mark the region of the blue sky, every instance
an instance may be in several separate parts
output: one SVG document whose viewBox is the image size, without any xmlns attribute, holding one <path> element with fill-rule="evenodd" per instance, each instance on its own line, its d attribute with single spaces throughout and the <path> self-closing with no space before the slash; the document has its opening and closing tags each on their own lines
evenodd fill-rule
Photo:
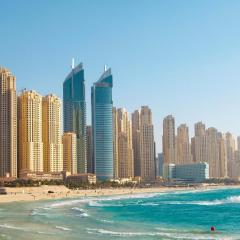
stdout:
<svg viewBox="0 0 240 240">
<path fill-rule="evenodd" d="M 90 122 L 90 87 L 101 75 L 105 64 L 112 68 L 114 80 L 113 96 L 115 105 L 119 107 L 125 107 L 131 112 L 143 105 L 149 105 L 153 112 L 157 150 L 161 150 L 162 121 L 164 116 L 172 114 L 176 117 L 176 125 L 187 123 L 192 134 L 194 123 L 201 120 L 209 127 L 213 126 L 224 132 L 228 131 L 240 136 L 240 116 L 239 112 L 240 98 L 240 1 L 236 0 L 164 0 L 43 0 L 39 1 L 25 0 L 2 0 L 0 6 L 1 10 L 0 19 L 0 65 L 8 67 L 16 76 L 18 90 L 24 88 L 37 90 L 40 94 L 54 93 L 62 97 L 62 83 L 70 70 L 71 58 L 75 57 L 75 62 L 83 62 L 85 70 L 88 114 L 88 122 Z"/>
</svg>

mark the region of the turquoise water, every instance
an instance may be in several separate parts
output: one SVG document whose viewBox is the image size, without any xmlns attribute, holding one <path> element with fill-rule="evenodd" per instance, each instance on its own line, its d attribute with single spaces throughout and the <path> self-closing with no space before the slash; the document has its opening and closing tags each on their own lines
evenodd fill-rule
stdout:
<svg viewBox="0 0 240 240">
<path fill-rule="evenodd" d="M 79 239 L 83 240 L 88 239 L 129 239 L 133 240 L 177 239 L 240 239 L 240 189 L 220 189 L 222 190 L 194 191 L 184 191 L 168 193 L 141 194 L 122 196 L 56 200 L 24 203 L 16 203 L 0 204 L 0 239 L 15 239 L 20 240 L 37 239 L 46 240 Z M 217 231 L 211 234 L 209 230 L 211 226 L 215 226 Z"/>
</svg>

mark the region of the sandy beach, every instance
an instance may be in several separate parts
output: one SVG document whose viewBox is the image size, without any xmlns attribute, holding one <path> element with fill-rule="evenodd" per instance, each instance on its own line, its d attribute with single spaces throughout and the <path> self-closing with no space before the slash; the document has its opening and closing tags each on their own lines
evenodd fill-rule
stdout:
<svg viewBox="0 0 240 240">
<path fill-rule="evenodd" d="M 54 199 L 73 198 L 80 197 L 103 196 L 115 195 L 144 193 L 163 192 L 175 191 L 190 190 L 203 190 L 219 188 L 227 188 L 228 186 L 220 185 L 205 185 L 197 188 L 189 187 L 165 187 L 143 188 L 116 188 L 89 190 L 71 190 L 63 186 L 49 186 L 46 185 L 38 187 L 27 187 L 9 188 L 5 188 L 7 195 L 0 195 L 0 203 L 14 202 L 21 201 L 32 201 Z M 239 186 L 229 186 L 231 188 L 235 187 L 239 188 Z M 51 191 L 54 193 L 47 193 Z"/>
</svg>

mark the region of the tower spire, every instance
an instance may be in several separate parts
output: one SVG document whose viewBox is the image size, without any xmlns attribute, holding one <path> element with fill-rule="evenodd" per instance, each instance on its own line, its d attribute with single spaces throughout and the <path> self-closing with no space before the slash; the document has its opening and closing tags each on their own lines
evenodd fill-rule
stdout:
<svg viewBox="0 0 240 240">
<path fill-rule="evenodd" d="M 75 63 L 74 58 L 72 58 L 72 66 L 71 66 L 73 70 L 75 66 L 73 65 L 75 65 L 74 61 Z"/>
</svg>

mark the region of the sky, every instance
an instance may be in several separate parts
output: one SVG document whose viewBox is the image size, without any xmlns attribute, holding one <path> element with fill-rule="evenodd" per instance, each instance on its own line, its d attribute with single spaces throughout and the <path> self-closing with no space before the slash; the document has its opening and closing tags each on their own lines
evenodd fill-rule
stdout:
<svg viewBox="0 0 240 240">
<path fill-rule="evenodd" d="M 164 117 L 171 114 L 175 117 L 176 127 L 182 123 L 187 123 L 192 136 L 194 124 L 198 121 L 203 121 L 207 127 L 215 127 L 220 131 L 225 132 L 230 131 L 236 136 L 240 134 L 240 1 L 236 0 L 100 0 L 43 0 L 39 1 L 25 0 L 1 0 L 0 7 L 0 65 L 8 68 L 17 78 L 17 88 L 19 92 L 22 88 L 33 89 L 44 95 L 52 93 L 62 97 L 62 84 L 65 78 L 70 71 L 71 59 L 75 57 L 75 63 L 83 62 L 86 82 L 87 120 L 91 124 L 90 88 L 93 82 L 97 81 L 102 73 L 105 65 L 112 68 L 114 85 L 113 90 L 113 102 L 116 107 L 125 107 L 130 113 L 146 104 L 152 109 L 157 151 L 161 151 L 162 122 Z"/>
</svg>

